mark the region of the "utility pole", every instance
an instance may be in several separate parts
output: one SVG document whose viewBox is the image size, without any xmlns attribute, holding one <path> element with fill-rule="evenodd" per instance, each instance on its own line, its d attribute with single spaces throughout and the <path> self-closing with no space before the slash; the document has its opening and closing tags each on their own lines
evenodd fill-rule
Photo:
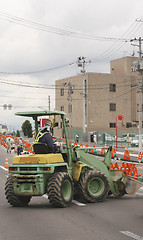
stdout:
<svg viewBox="0 0 143 240">
<path fill-rule="evenodd" d="M 143 151 L 142 150 L 142 94 L 143 90 L 142 92 L 143 87 L 142 80 L 143 62 L 142 57 L 141 47 L 141 43 L 143 40 L 143 38 L 142 40 L 140 36 L 139 39 L 134 38 L 136 39 L 131 40 L 131 42 L 133 41 L 137 41 L 140 43 L 137 45 L 131 44 L 134 46 L 140 47 L 139 48 L 139 61 L 135 62 L 134 63 L 134 67 L 135 71 L 138 71 L 139 73 L 138 89 L 139 95 L 139 152 Z"/>
<path fill-rule="evenodd" d="M 71 134 L 72 120 L 72 96 L 71 96 L 73 93 L 74 89 L 74 85 L 69 82 L 70 83 L 64 83 L 64 87 L 68 87 L 68 97 L 67 98 L 68 102 L 68 106 L 69 120 L 69 131 L 70 129 L 69 133 L 69 137 L 71 138 Z"/>
<path fill-rule="evenodd" d="M 69 126 L 71 129 L 72 125 L 72 105 L 71 101 L 72 103 L 72 98 L 71 94 L 73 94 L 73 86 L 70 82 L 67 84 L 68 88 L 68 95 L 67 99 L 68 101 L 68 105 L 69 119 Z"/>
<path fill-rule="evenodd" d="M 78 67 L 81 67 L 82 68 L 81 71 L 83 78 L 83 93 L 82 91 L 83 99 L 83 133 L 86 133 L 86 125 L 87 125 L 86 121 L 87 109 L 87 100 L 86 102 L 87 98 L 87 83 L 85 77 L 85 72 L 86 74 L 85 68 L 86 60 L 85 62 L 85 57 L 78 57 L 78 62 L 77 60 Z"/>
</svg>

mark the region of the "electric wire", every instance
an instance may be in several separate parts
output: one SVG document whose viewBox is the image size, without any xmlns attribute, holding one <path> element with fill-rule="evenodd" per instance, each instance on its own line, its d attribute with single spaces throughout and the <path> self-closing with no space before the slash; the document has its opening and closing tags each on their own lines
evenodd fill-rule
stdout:
<svg viewBox="0 0 143 240">
<path fill-rule="evenodd" d="M 126 36 L 124 36 L 125 34 L 121 34 L 123 35 L 119 38 L 113 38 L 99 37 L 86 34 L 84 34 L 85 35 L 88 37 L 94 37 L 100 40 L 104 39 L 105 40 L 114 40 L 115 42 L 115 44 L 110 48 L 109 48 L 103 53 L 96 57 L 92 59 L 90 63 L 94 63 L 94 62 L 98 61 L 102 62 L 103 61 L 116 52 L 123 47 L 124 44 L 127 44 L 125 43 L 131 39 L 128 36 L 134 31 L 134 33 L 141 27 L 142 23 L 141 21 L 141 25 L 138 21 L 137 23 L 133 22 L 128 30 L 126 31 Z M 57 33 L 64 34 L 68 34 L 68 35 L 72 34 L 72 37 L 75 33 L 76 34 L 81 37 L 82 35 L 84 38 L 83 34 L 74 32 L 56 28 L 48 26 L 43 24 L 39 24 L 39 23 L 23 19 L 7 13 L 0 11 L 0 18 L 2 18 L 5 20 L 14 22 L 20 24 L 27 23 L 25 24 L 30 24 L 36 28 L 43 28 L 39 30 L 42 30 L 46 28 L 50 31 L 53 31 Z M 45 72 L 54 70 L 66 67 L 75 63 L 69 63 L 61 66 L 54 67 L 52 68 L 34 71 L 24 72 L 16 72 L 14 73 L 10 72 L 6 72 L 2 71 L 0 73 L 3 74 L 32 74 Z M 121 41 L 122 43 L 121 45 L 117 45 L 118 43 L 116 42 Z M 137 27 L 138 24 L 140 24 L 138 28 L 137 30 Z M 136 30 L 135 32 L 134 30 L 135 28 Z"/>
<path fill-rule="evenodd" d="M 127 94 L 133 92 L 131 91 L 137 90 L 137 86 L 136 88 L 132 88 L 132 89 L 119 95 L 113 97 L 100 100 L 97 99 L 97 102 L 101 101 L 99 102 L 108 101 L 114 99 L 119 98 Z"/>
<path fill-rule="evenodd" d="M 99 61 L 101 62 L 108 58 L 108 57 L 112 55 L 120 49 L 126 44 L 126 42 L 122 43 L 117 43 L 117 42 L 113 44 L 112 47 L 110 47 L 105 51 L 101 53 L 101 54 L 96 57 L 92 59 L 91 58 L 91 63 Z M 131 39 L 134 33 L 135 34 L 137 32 L 142 25 L 142 24 L 143 23 L 139 24 L 135 22 L 133 22 L 129 28 L 121 37 L 121 39 L 124 35 L 124 38 Z"/>
<path fill-rule="evenodd" d="M 68 36 L 73 37 L 86 39 L 102 41 L 126 41 L 130 39 L 124 39 L 116 38 L 106 37 L 96 36 L 88 34 L 75 32 L 73 31 L 65 30 L 58 28 L 53 27 L 42 24 L 40 24 L 36 22 L 24 19 L 25 18 L 20 18 L 16 16 L 0 11 L 0 17 L 1 19 L 15 23 L 26 26 L 27 27 L 36 29 L 52 33 L 60 35 Z"/>
<path fill-rule="evenodd" d="M 35 88 L 39 89 L 41 88 L 47 90 L 47 89 L 52 90 L 53 88 L 53 90 L 57 89 L 61 89 L 61 87 L 58 88 L 57 86 L 53 85 L 49 86 L 51 85 L 30 85 L 27 83 L 28 84 L 20 82 L 19 83 L 17 82 L 11 81 L 13 82 L 3 79 L 0 78 L 0 83 L 3 83 L 4 84 L 16 86 L 30 88 Z M 96 86 L 94 87 L 90 86 L 92 87 L 87 87 L 87 90 L 95 90 L 108 89 L 109 87 L 109 83 L 107 86 L 103 85 L 106 87 L 96 87 Z M 115 84 L 117 85 L 115 86 L 122 87 L 130 86 L 132 84 L 127 84 L 119 85 Z M 81 87 L 77 88 L 77 87 L 73 89 L 76 91 L 80 91 L 78 90 L 82 91 L 83 89 L 82 87 L 80 88 Z M 67 90 L 68 92 L 68 87 Z"/>
<path fill-rule="evenodd" d="M 37 70 L 33 71 L 21 72 L 8 72 L 0 71 L 0 74 L 13 75 L 21 75 L 34 74 L 46 72 L 55 70 L 67 67 L 72 65 L 73 64 L 75 63 L 73 62 L 70 63 L 61 65 L 62 66 L 58 66 L 45 69 Z"/>
</svg>

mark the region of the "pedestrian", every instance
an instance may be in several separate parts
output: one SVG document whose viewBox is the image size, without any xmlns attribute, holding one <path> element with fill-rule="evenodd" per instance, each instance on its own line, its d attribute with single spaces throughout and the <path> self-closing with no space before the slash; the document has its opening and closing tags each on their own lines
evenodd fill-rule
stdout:
<svg viewBox="0 0 143 240">
<path fill-rule="evenodd" d="M 23 151 L 23 144 L 22 137 L 20 137 L 17 148 L 17 155 L 21 155 L 21 154 Z"/>
<path fill-rule="evenodd" d="M 11 153 L 11 139 L 9 138 L 7 142 L 7 153 Z"/>
<path fill-rule="evenodd" d="M 37 154 L 38 153 L 55 153 L 57 150 L 56 146 L 53 141 L 53 136 L 52 138 L 51 132 L 50 134 L 52 124 L 50 120 L 47 120 L 45 123 L 44 127 L 40 130 L 39 131 L 36 137 L 36 138 L 33 148 L 34 146 L 34 152 L 35 150 Z M 37 152 L 38 149 L 39 152 Z"/>
<path fill-rule="evenodd" d="M 78 144 L 79 140 L 79 135 L 77 133 L 75 136 L 75 140 Z"/>
</svg>

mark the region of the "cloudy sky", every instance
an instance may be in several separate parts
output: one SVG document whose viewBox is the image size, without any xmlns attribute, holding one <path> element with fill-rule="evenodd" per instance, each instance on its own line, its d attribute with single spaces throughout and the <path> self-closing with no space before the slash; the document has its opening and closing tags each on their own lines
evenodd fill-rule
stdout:
<svg viewBox="0 0 143 240">
<path fill-rule="evenodd" d="M 87 63 L 86 68 L 86 72 L 104 72 L 109 73 L 110 69 L 110 61 L 114 59 L 127 56 L 131 56 L 133 53 L 138 57 L 138 47 L 131 46 L 130 39 L 142 37 L 143 22 L 138 20 L 143 18 L 143 1 L 139 0 L 135 1 L 131 0 L 73 0 L 43 0 L 39 1 L 31 0 L 0 0 L 0 124 L 7 124 L 11 130 L 19 130 L 25 118 L 14 116 L 17 111 L 25 111 L 45 109 L 48 108 L 48 97 L 50 96 L 51 103 L 49 108 L 54 109 L 54 88 L 55 80 L 74 75 L 79 74 L 80 70 L 77 65 L 77 57 L 82 56 L 86 57 L 86 61 L 92 63 Z M 3 110 L 3 104 L 12 104 L 12 110 Z"/>
</svg>

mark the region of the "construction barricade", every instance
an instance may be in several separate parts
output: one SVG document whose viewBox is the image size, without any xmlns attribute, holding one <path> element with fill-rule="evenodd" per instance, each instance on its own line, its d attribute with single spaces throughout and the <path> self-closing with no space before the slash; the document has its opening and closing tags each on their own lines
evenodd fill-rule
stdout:
<svg viewBox="0 0 143 240">
<path fill-rule="evenodd" d="M 126 147 L 125 150 L 123 158 L 125 160 L 130 160 L 130 155 L 129 154 L 128 147 Z"/>
<path fill-rule="evenodd" d="M 143 148 L 141 152 L 139 152 L 138 159 L 137 161 L 140 163 L 143 162 Z"/>
</svg>

